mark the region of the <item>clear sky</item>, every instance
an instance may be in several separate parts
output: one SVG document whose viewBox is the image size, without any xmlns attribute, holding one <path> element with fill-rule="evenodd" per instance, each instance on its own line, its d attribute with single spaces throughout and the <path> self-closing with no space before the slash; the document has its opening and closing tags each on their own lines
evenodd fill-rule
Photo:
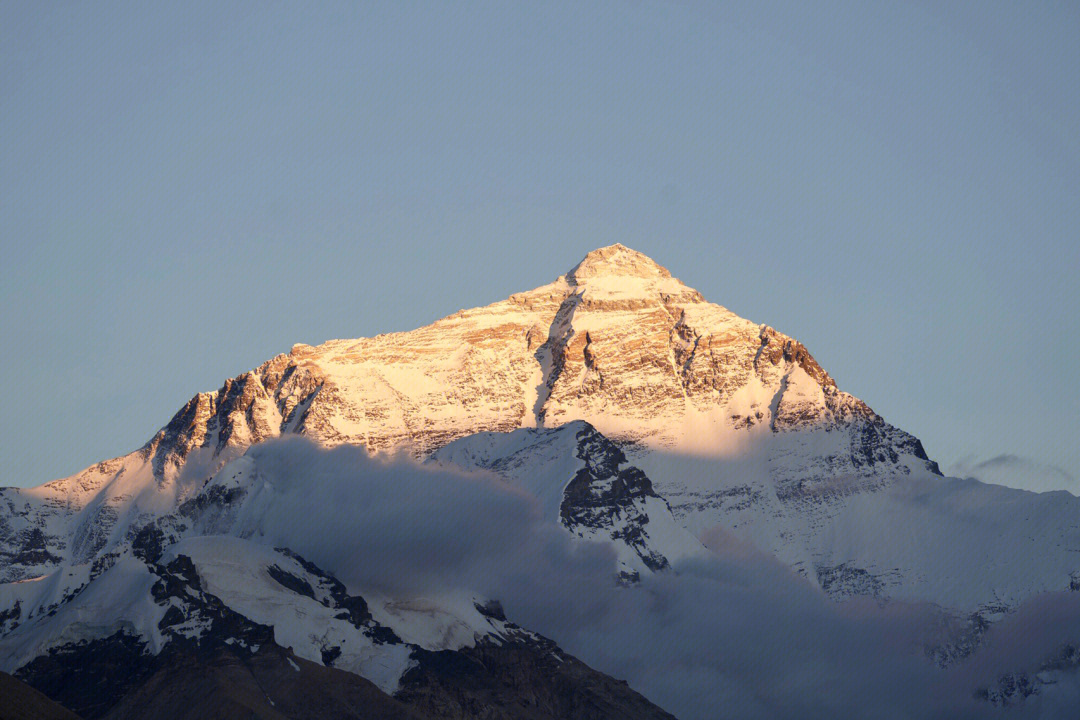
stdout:
<svg viewBox="0 0 1080 720">
<path fill-rule="evenodd" d="M 5 377 L 0 430 L 0 485 L 32 485 L 141 446 L 188 398 L 298 343 L 406 329 L 549 282 L 593 248 L 618 241 L 648 254 L 714 302 L 801 339 L 840 385 L 925 442 L 929 455 L 961 473 L 1011 465 L 1076 491 L 1080 468 L 1080 320 L 1080 7 L 1075 3 L 416 3 L 6 3 L 0 4 L 0 321 Z"/>
</svg>

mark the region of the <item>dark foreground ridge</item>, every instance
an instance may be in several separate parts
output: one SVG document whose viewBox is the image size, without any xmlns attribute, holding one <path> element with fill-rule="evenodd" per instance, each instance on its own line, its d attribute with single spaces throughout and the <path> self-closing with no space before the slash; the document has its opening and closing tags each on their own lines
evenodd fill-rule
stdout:
<svg viewBox="0 0 1080 720">
<path fill-rule="evenodd" d="M 0 720 L 79 720 L 78 716 L 25 683 L 4 672 L 0 672 Z"/>
<path fill-rule="evenodd" d="M 473 647 L 434 652 L 411 646 L 414 666 L 403 675 L 398 691 L 391 696 L 360 675 L 305 660 L 275 642 L 273 628 L 250 620 L 207 591 L 192 560 L 182 554 L 166 564 L 150 553 L 142 559 L 159 579 L 150 590 L 156 603 L 170 607 L 158 627 L 169 642 L 157 656 L 140 640 L 120 631 L 110 637 L 53 648 L 4 680 L 20 690 L 12 696 L 29 709 L 10 717 L 128 720 L 147 718 L 167 720 L 324 718 L 334 720 L 415 720 L 437 718 L 504 720 L 594 720 L 602 718 L 668 720 L 672 718 L 622 682 L 600 673 L 560 649 L 554 642 L 506 622 L 507 632 L 498 641 L 482 640 Z M 362 597 L 347 595 L 338 580 L 286 548 L 276 551 L 295 560 L 332 592 L 326 601 L 380 642 L 403 643 L 392 632 L 373 621 Z M 293 593 L 309 598 L 314 594 L 310 582 L 275 567 L 272 577 Z M 484 613 L 506 621 L 498 602 L 482 607 Z M 334 652 L 324 653 L 324 664 L 333 665 Z M 54 714 L 31 714 L 38 706 Z"/>
</svg>

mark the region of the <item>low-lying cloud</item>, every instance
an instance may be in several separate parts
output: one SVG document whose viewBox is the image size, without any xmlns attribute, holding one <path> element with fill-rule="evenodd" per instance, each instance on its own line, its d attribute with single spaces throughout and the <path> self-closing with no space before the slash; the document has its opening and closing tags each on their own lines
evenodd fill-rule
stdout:
<svg viewBox="0 0 1080 720">
<path fill-rule="evenodd" d="M 267 542 L 286 545 L 335 573 L 352 588 L 411 595 L 462 587 L 501 600 L 511 620 L 549 637 L 595 668 L 622 679 L 679 718 L 912 718 L 1053 717 L 1080 693 L 1076 678 L 1014 708 L 1000 709 L 974 697 L 975 689 L 992 684 L 1004 673 L 1035 669 L 1068 642 L 1080 645 L 1080 593 L 1038 597 L 989 631 L 979 652 L 943 671 L 924 652 L 950 628 L 940 612 L 933 607 L 858 600 L 838 605 L 777 560 L 717 529 L 704 538 L 713 555 L 645 579 L 631 589 L 615 585 L 615 555 L 603 545 L 581 541 L 541 518 L 534 500 L 491 476 L 459 474 L 418 465 L 407 459 L 372 458 L 356 447 L 324 448 L 292 438 L 249 450 L 267 487 L 244 505 L 237 531 L 261 532 Z"/>
</svg>

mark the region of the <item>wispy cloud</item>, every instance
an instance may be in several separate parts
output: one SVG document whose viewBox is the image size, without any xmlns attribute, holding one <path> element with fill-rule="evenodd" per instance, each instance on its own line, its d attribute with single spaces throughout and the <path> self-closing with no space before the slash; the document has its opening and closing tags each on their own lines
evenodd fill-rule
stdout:
<svg viewBox="0 0 1080 720">
<path fill-rule="evenodd" d="M 948 475 L 956 477 L 974 478 L 984 482 L 1038 492 L 1057 490 L 1067 490 L 1075 494 L 1080 488 L 1074 475 L 1063 468 L 1028 457 L 1014 454 L 1002 454 L 986 459 L 981 459 L 971 456 L 959 460 L 946 469 Z"/>
</svg>

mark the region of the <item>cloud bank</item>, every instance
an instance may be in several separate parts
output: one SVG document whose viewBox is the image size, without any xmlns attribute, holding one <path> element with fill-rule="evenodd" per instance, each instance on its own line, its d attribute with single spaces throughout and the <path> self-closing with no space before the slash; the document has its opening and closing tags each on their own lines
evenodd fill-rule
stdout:
<svg viewBox="0 0 1080 720">
<path fill-rule="evenodd" d="M 422 466 L 403 458 L 373 458 L 354 446 L 327 450 L 300 439 L 286 439 L 251 448 L 263 488 L 244 505 L 237 529 L 292 548 L 337 575 L 353 589 L 420 595 L 461 587 L 502 601 L 510 619 L 547 636 L 595 668 L 619 678 L 683 720 L 723 718 L 919 718 L 1056 717 L 1080 697 L 1076 672 L 1015 708 L 998 708 L 974 697 L 976 688 L 992 685 L 1005 673 L 1034 670 L 1069 642 L 1080 645 L 1080 592 L 1037 597 L 989 631 L 975 655 L 944 670 L 930 662 L 924 649 L 956 629 L 934 607 L 859 601 L 837 604 L 784 565 L 716 528 L 706 539 L 713 556 L 676 567 L 629 588 L 615 586 L 615 554 L 606 546 L 577 540 L 561 528 L 543 521 L 534 500 L 491 476 L 462 474 Z"/>
</svg>

